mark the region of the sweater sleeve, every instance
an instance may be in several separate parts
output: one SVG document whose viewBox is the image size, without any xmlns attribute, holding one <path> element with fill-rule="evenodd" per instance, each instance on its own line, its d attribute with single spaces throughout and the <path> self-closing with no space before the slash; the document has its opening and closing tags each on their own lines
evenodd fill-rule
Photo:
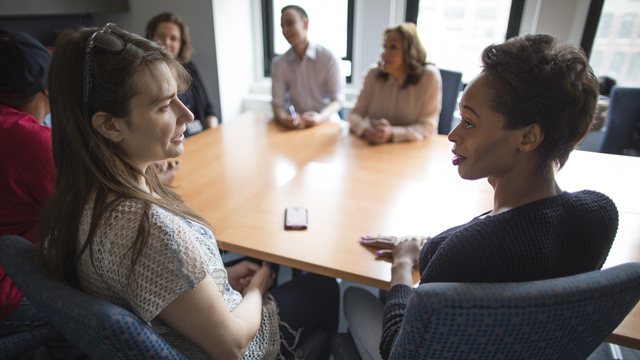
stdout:
<svg viewBox="0 0 640 360">
<path fill-rule="evenodd" d="M 417 117 L 413 124 L 405 126 L 392 126 L 392 136 L 393 142 L 402 142 L 420 140 L 427 138 L 434 133 L 438 125 L 441 108 L 442 98 L 442 82 L 439 70 L 433 64 L 426 67 L 422 77 L 419 82 L 415 86 L 419 96 L 421 106 L 417 113 Z"/>
<path fill-rule="evenodd" d="M 345 83 L 346 81 L 340 70 L 340 60 L 336 56 L 332 54 L 330 62 L 328 68 L 326 80 L 328 94 L 331 101 L 340 101 L 341 105 L 345 103 Z"/>
<path fill-rule="evenodd" d="M 382 337 L 379 347 L 380 353 L 383 359 L 388 359 L 394 342 L 400 330 L 404 318 L 405 312 L 409 298 L 413 291 L 410 286 L 400 284 L 392 287 L 387 294 L 387 302 L 384 308 L 382 328 Z"/>
<path fill-rule="evenodd" d="M 198 69 L 193 62 L 188 62 L 185 66 L 189 72 L 192 78 L 193 83 L 192 88 L 192 92 L 195 97 L 197 97 L 203 112 L 204 116 L 213 116 L 220 117 L 215 106 L 211 100 L 208 93 L 204 82 L 200 74 Z M 193 115 L 198 116 L 198 113 Z M 200 119 L 203 121 L 205 119 Z"/>
<path fill-rule="evenodd" d="M 364 83 L 354 107 L 350 112 L 347 118 L 350 125 L 350 130 L 360 138 L 368 125 L 365 119 L 368 115 L 371 98 L 374 92 L 375 81 L 377 70 L 371 68 L 365 77 Z"/>
</svg>

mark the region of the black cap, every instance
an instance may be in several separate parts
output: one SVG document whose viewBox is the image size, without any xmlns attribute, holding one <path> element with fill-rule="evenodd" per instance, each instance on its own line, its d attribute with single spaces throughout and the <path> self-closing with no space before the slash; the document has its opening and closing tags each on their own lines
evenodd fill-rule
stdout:
<svg viewBox="0 0 640 360">
<path fill-rule="evenodd" d="M 40 43 L 29 35 L 18 32 L 0 34 L 0 97 L 20 99 L 30 97 L 47 88 L 47 76 L 51 58 L 49 51 Z"/>
</svg>

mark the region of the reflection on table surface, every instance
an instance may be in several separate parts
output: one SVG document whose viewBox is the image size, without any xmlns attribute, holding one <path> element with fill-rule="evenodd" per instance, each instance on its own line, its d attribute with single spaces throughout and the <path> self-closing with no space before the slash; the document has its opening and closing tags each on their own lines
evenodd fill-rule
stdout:
<svg viewBox="0 0 640 360">
<path fill-rule="evenodd" d="M 420 142 L 371 146 L 349 134 L 345 127 L 334 123 L 324 123 L 309 129 L 294 131 L 283 129 L 264 114 L 246 113 L 234 120 L 187 139 L 174 185 L 187 204 L 202 214 L 217 230 L 219 242 L 224 249 L 293 267 L 380 288 L 389 288 L 391 263 L 374 260 L 373 251 L 359 245 L 359 235 L 370 234 L 410 235 L 415 234 L 434 235 L 450 227 L 463 223 L 493 207 L 493 192 L 486 180 L 468 181 L 461 179 L 451 161 L 451 143 L 442 134 Z M 620 212 L 619 231 L 605 266 L 640 260 L 640 188 L 635 184 L 640 177 L 640 158 L 574 151 L 566 165 L 556 176 L 560 187 L 567 191 L 590 189 L 605 193 L 614 200 Z M 640 307 L 636 307 L 610 339 L 622 345 L 640 348 Z M 284 209 L 288 206 L 305 206 L 309 213 L 309 229 L 305 231 L 284 231 Z"/>
</svg>

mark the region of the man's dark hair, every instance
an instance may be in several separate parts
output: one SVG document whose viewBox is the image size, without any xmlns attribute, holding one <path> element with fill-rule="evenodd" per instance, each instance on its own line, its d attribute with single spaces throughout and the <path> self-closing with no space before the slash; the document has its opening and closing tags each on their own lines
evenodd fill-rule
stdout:
<svg viewBox="0 0 640 360">
<path fill-rule="evenodd" d="M 305 10 L 299 6 L 295 5 L 288 5 L 284 7 L 283 7 L 281 11 L 281 13 L 283 13 L 287 10 L 289 9 L 293 9 L 299 13 L 302 20 L 308 20 L 308 16 Z"/>
</svg>

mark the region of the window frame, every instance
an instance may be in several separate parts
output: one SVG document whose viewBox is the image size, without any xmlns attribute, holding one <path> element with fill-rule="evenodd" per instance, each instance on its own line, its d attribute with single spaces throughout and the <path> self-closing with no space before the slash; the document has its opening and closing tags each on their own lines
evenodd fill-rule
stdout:
<svg viewBox="0 0 640 360">
<path fill-rule="evenodd" d="M 512 0 L 511 5 L 509 19 L 507 27 L 506 40 L 519 35 L 520 28 L 522 21 L 526 0 Z M 405 21 L 417 24 L 419 5 L 420 0 L 406 0 L 406 8 Z"/>
<path fill-rule="evenodd" d="M 598 27 L 600 21 L 605 0 L 591 0 L 591 1 L 581 40 L 581 46 L 588 58 L 590 58 L 591 52 L 592 52 Z"/>
<path fill-rule="evenodd" d="M 271 64 L 276 55 L 275 52 L 274 30 L 275 22 L 273 7 L 273 0 L 261 0 L 262 12 L 263 47 L 263 68 L 265 77 L 270 77 Z M 346 83 L 352 83 L 353 68 L 353 48 L 354 28 L 355 6 L 355 0 L 347 0 L 348 5 L 347 24 L 347 55 L 341 59 L 351 62 L 351 75 L 346 77 Z"/>
<path fill-rule="evenodd" d="M 511 3 L 510 11 L 505 40 L 519 35 L 521 25 L 523 17 L 526 0 L 512 0 Z M 406 0 L 406 8 L 405 21 L 413 23 L 417 25 L 417 21 L 419 8 L 419 4 L 420 0 Z M 466 87 L 466 83 L 462 83 L 463 88 Z"/>
</svg>

